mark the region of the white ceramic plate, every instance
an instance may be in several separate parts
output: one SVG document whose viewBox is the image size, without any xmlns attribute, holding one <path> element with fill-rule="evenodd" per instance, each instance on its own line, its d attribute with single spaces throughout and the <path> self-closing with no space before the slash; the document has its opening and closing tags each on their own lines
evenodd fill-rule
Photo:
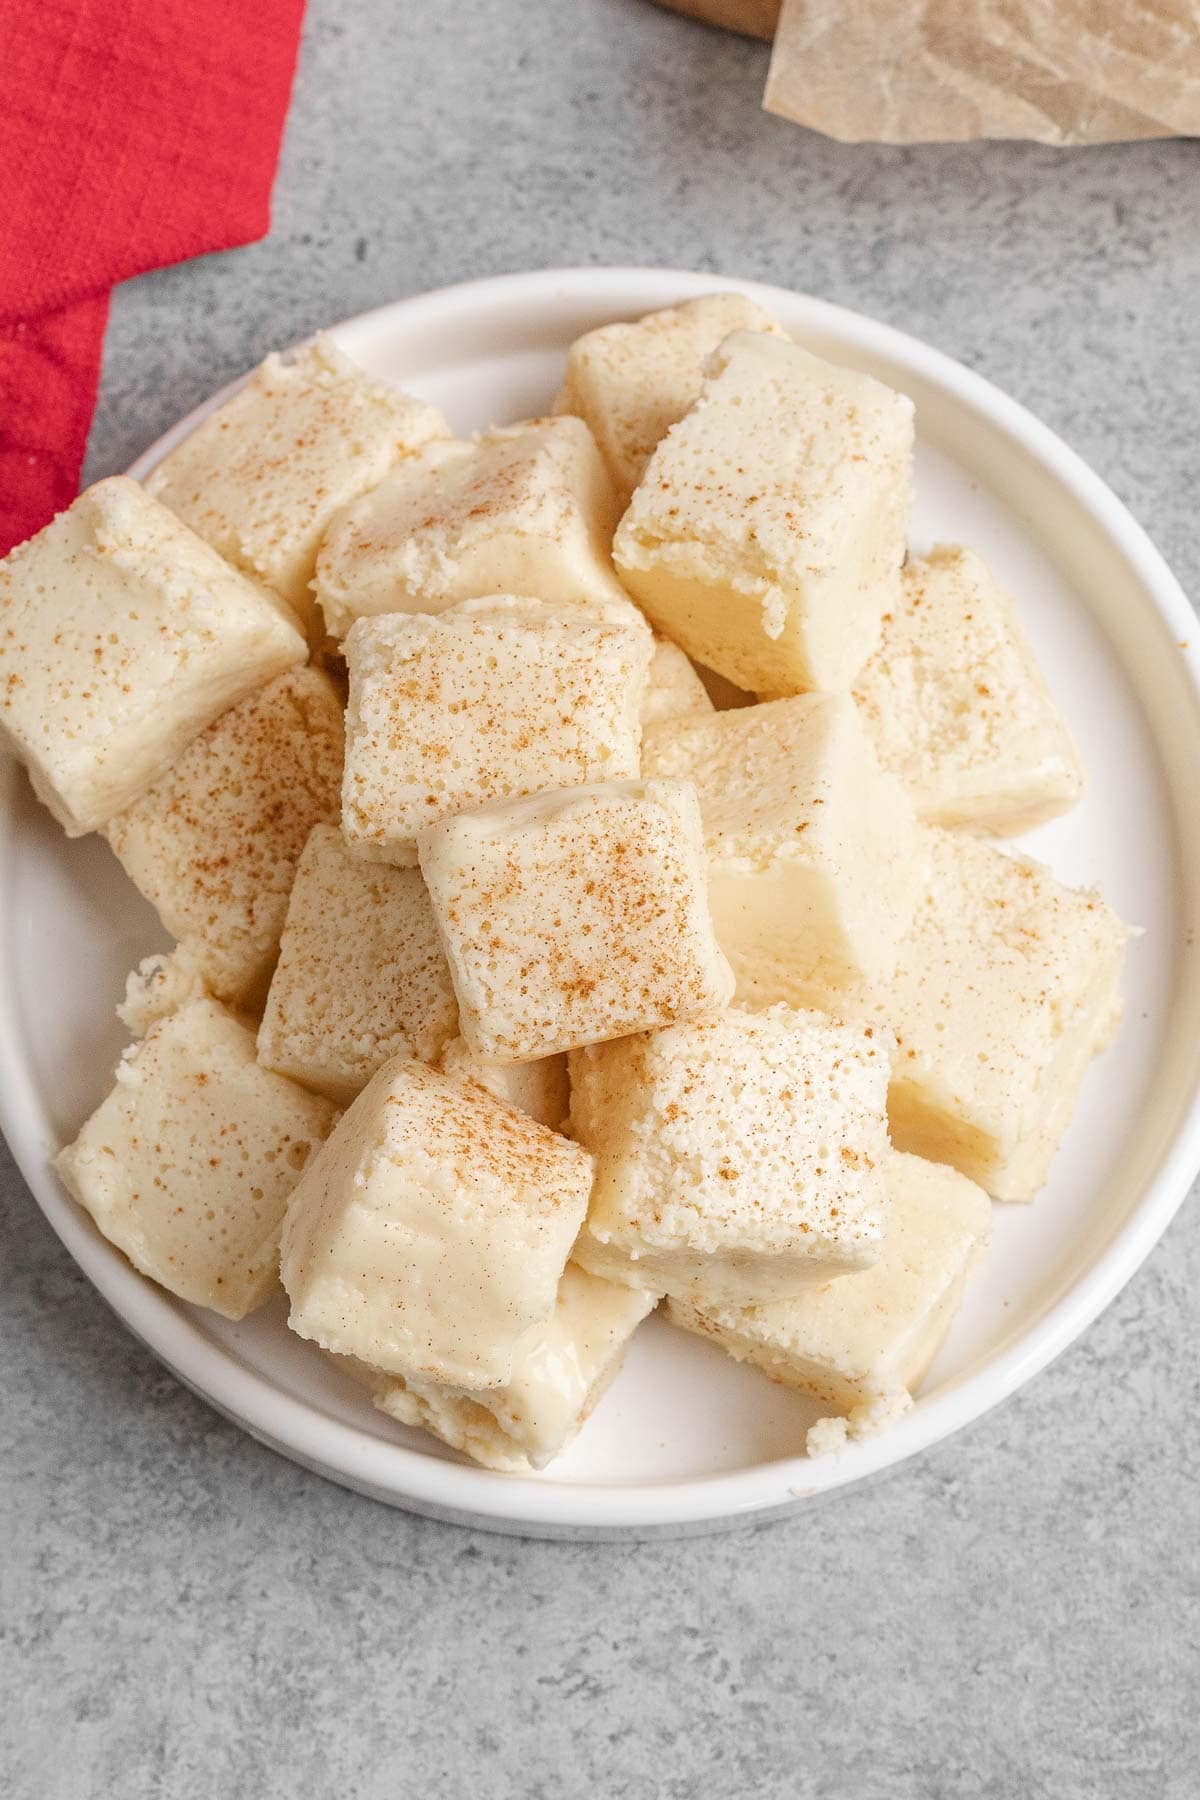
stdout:
<svg viewBox="0 0 1200 1800">
<path fill-rule="evenodd" d="M 1032 1208 L 997 1207 L 994 1248 L 913 1410 L 892 1433 L 813 1463 L 798 1454 L 814 1409 L 709 1347 L 653 1319 L 637 1337 L 622 1374 L 570 1452 L 538 1479 L 505 1478 L 468 1465 L 423 1436 L 392 1425 L 285 1327 L 282 1302 L 238 1325 L 173 1300 L 134 1273 L 63 1193 L 48 1160 L 102 1097 L 123 1036 L 112 1014 L 128 968 L 165 939 L 100 839 L 67 842 L 7 765 L 0 795 L 0 968 L 0 1122 L 37 1200 L 72 1254 L 123 1320 L 181 1379 L 262 1441 L 331 1478 L 393 1504 L 490 1528 L 541 1535 L 596 1536 L 701 1530 L 785 1511 L 898 1463 L 976 1417 L 1031 1377 L 1085 1328 L 1137 1268 L 1172 1216 L 1200 1160 L 1200 992 L 1194 936 L 1200 890 L 1200 836 L 1195 803 L 1200 747 L 1195 617 L 1162 560 L 1112 493 L 1049 431 L 985 381 L 920 343 L 843 309 L 774 289 L 667 271 L 581 270 L 508 276 L 396 303 L 336 328 L 337 340 L 364 365 L 441 405 L 462 432 L 547 409 L 568 343 L 585 329 L 715 288 L 744 287 L 813 350 L 872 371 L 916 401 L 919 444 L 915 547 L 958 538 L 978 547 L 1016 598 L 1045 670 L 1080 742 L 1091 780 L 1083 806 L 1027 841 L 1069 883 L 1099 882 L 1120 913 L 1146 929 L 1129 954 L 1126 1021 L 1118 1043 L 1093 1070 L 1048 1187 Z M 155 444 L 131 471 L 141 477 L 208 407 Z"/>
</svg>

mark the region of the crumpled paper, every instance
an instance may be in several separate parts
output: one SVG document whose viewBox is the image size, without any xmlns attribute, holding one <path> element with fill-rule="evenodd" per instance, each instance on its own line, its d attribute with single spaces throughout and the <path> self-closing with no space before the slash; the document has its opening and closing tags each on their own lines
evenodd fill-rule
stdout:
<svg viewBox="0 0 1200 1800">
<path fill-rule="evenodd" d="M 1200 136 L 1200 0 L 783 0 L 765 96 L 767 109 L 842 141 L 904 143 L 962 141 L 979 138 L 1029 139 L 1060 146 L 1179 136 Z"/>
</svg>

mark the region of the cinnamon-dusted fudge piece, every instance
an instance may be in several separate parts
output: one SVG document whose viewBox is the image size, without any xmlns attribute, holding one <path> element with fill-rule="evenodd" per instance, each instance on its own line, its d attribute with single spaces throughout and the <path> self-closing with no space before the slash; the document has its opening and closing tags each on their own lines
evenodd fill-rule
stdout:
<svg viewBox="0 0 1200 1800">
<path fill-rule="evenodd" d="M 619 322 L 594 329 L 575 341 L 568 353 L 564 384 L 553 406 L 555 414 L 570 413 L 585 420 L 595 437 L 622 507 L 627 506 L 652 454 L 669 428 L 683 417 L 701 393 L 706 361 L 729 333 L 742 330 L 785 335 L 767 312 L 742 294 L 729 292 L 703 295 L 651 313 L 632 323 Z"/>
<path fill-rule="evenodd" d="M 577 607 L 555 607 L 541 601 L 497 595 L 456 605 L 437 615 L 393 614 L 359 619 L 345 640 L 350 679 L 342 827 L 351 848 L 361 856 L 403 865 L 416 863 L 416 834 L 422 827 L 491 801 L 553 788 L 637 777 L 640 772 L 640 716 L 652 645 L 644 625 L 602 620 Z"/>
<path fill-rule="evenodd" d="M 882 1255 L 873 1267 L 770 1304 L 738 1309 L 703 1297 L 693 1302 L 670 1302 L 671 1322 L 713 1339 L 735 1357 L 758 1366 L 773 1379 L 806 1392 L 836 1412 L 809 1433 L 809 1454 L 839 1447 L 847 1437 L 863 1436 L 892 1422 L 905 1409 L 941 1345 L 959 1307 L 968 1278 L 986 1252 L 991 1233 L 991 1206 L 984 1191 L 952 1168 L 897 1153 L 887 1157 L 883 1170 L 888 1196 L 888 1220 Z"/>
<path fill-rule="evenodd" d="M 911 402 L 864 374 L 823 361 L 790 342 L 759 333 L 736 332 L 715 351 L 700 399 L 658 446 L 618 528 L 613 551 L 619 576 L 655 626 L 691 655 L 746 690 L 775 695 L 849 687 L 878 642 L 882 616 L 897 600 L 910 501 L 913 415 Z"/>
<path fill-rule="evenodd" d="M 567 417 L 536 420 L 487 432 L 473 440 L 433 445 L 404 463 L 372 493 L 342 511 L 332 523 L 318 558 L 315 589 L 330 633 L 342 638 L 359 615 L 401 612 L 435 613 L 458 601 L 498 593 L 525 595 L 560 604 L 610 604 L 635 614 L 612 568 L 611 541 L 619 510 L 595 441 L 581 420 Z"/>
<path fill-rule="evenodd" d="M 501 1063 L 484 1059 L 473 1054 L 462 1038 L 456 1037 L 448 1043 L 438 1059 L 438 1068 L 460 1079 L 477 1082 L 498 1098 L 551 1129 L 563 1130 L 569 1115 L 570 1095 L 567 1055 L 559 1054 L 526 1063 Z"/>
<path fill-rule="evenodd" d="M 306 645 L 293 616 L 280 602 L 244 578 L 133 480 L 117 477 L 94 484 L 43 530 L 0 562 L 0 739 L 26 766 L 36 793 L 72 837 L 97 829 L 150 788 L 206 726 L 262 683 L 305 660 Z"/>
<path fill-rule="evenodd" d="M 168 773 L 129 808 L 109 820 L 105 834 L 127 873 L 156 910 L 170 933 L 188 947 L 208 988 L 219 998 L 239 1006 L 261 1006 L 274 964 L 297 863 L 312 826 L 338 817 L 343 757 L 343 718 L 339 695 L 328 675 L 315 668 L 300 668 L 278 677 L 224 713 L 186 749 Z"/>
<path fill-rule="evenodd" d="M 759 1002 L 839 1007 L 843 995 L 891 974 L 901 940 L 911 921 L 920 879 L 920 840 L 910 805 L 895 780 L 881 772 L 850 696 L 815 693 L 706 716 L 669 721 L 644 733 L 643 768 L 648 776 L 692 779 L 699 795 L 709 862 L 709 897 L 717 936 L 737 975 L 739 997 Z"/>
<path fill-rule="evenodd" d="M 289 1195 L 336 1116 L 329 1102 L 258 1066 L 253 1032 L 244 1021 L 215 1001 L 201 998 L 158 1020 L 117 1065 L 116 1086 L 55 1163 L 66 1185 L 102 1231 L 142 1273 L 185 1300 L 204 1305 L 236 1320 L 264 1303 L 276 1289 L 280 1229 Z"/>
<path fill-rule="evenodd" d="M 689 782 L 647 781 L 572 788 L 487 807 L 431 826 L 418 839 L 420 859 L 447 952 L 460 1008 L 460 1032 L 475 1055 L 502 1062 L 530 1061 L 583 1044 L 718 1011 L 732 998 L 733 976 L 717 945 L 707 905 L 705 861 L 696 793 Z"/>
<path fill-rule="evenodd" d="M 1113 1038 L 1120 1018 L 1120 974 L 1129 930 L 1096 892 L 1065 888 L 1040 863 L 1004 853 L 982 840 L 926 827 L 925 887 L 893 976 L 856 1004 L 856 1014 L 885 1024 L 895 1032 L 898 1048 L 888 1104 L 895 1147 L 955 1166 L 999 1200 L 1031 1200 L 1044 1182 L 1058 1141 L 1070 1120 L 1088 1064 Z"/>
<path fill-rule="evenodd" d="M 585 1212 L 592 1176 L 591 1158 L 582 1148 L 498 1100 L 476 1083 L 456 1080 L 405 1056 L 386 1064 L 353 1103 L 292 1197 L 283 1234 L 281 1271 L 291 1301 L 290 1326 L 328 1351 L 356 1357 L 380 1372 L 471 1391 L 500 1386 L 512 1379 L 515 1358 L 553 1313 L 563 1270 Z"/>
<path fill-rule="evenodd" d="M 1050 693 L 1009 598 L 974 551 L 945 545 L 905 565 L 899 598 L 884 619 L 881 644 L 857 678 L 854 691 L 882 764 L 903 783 L 920 818 L 929 823 L 1000 835 L 1020 833 L 1070 808 L 1083 792 L 1083 770 L 1071 734 Z"/>
<path fill-rule="evenodd" d="M 310 586 L 320 540 L 336 511 L 379 483 L 397 463 L 431 441 L 449 436 L 446 423 L 436 408 L 366 374 L 327 337 L 321 335 L 292 356 L 270 355 L 243 386 L 171 451 L 148 477 L 147 488 L 231 563 L 280 593 L 313 629 L 318 622 Z"/>
<path fill-rule="evenodd" d="M 777 1006 L 759 1013 L 731 1010 L 715 1021 L 676 1026 L 574 1051 L 571 1056 L 571 1119 L 574 1136 L 596 1156 L 596 1184 L 575 1258 L 593 1273 L 678 1297 L 701 1295 L 710 1303 L 747 1305 L 785 1297 L 878 1260 L 888 1221 L 882 1168 L 889 1154 L 886 1109 L 889 1067 L 886 1041 L 868 1028 L 841 1025 L 819 1014 Z"/>
<path fill-rule="evenodd" d="M 457 1032 L 457 1008 L 449 970 L 420 870 L 365 863 L 351 854 L 339 830 L 327 824 L 313 829 L 299 862 L 258 1039 L 260 1062 L 346 1105 L 383 1065 L 402 1052 L 434 1062 Z"/>
</svg>

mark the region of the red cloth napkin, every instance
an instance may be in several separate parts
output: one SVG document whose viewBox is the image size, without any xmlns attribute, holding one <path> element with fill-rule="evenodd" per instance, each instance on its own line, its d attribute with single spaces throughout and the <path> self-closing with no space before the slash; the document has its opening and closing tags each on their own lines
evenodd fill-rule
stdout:
<svg viewBox="0 0 1200 1800">
<path fill-rule="evenodd" d="M 0 554 L 32 534 L 74 497 L 94 406 L 111 288 L 148 269 L 260 239 L 269 227 L 269 201 L 298 49 L 304 0 L 0 0 Z"/>
</svg>

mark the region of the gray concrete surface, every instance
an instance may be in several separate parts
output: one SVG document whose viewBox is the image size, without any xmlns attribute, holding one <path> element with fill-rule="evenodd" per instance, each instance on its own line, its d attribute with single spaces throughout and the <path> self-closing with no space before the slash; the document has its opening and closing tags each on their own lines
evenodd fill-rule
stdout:
<svg viewBox="0 0 1200 1800">
<path fill-rule="evenodd" d="M 343 1493 L 262 1450 L 177 1386 L 97 1303 L 8 1165 L 3 1171 L 0 1343 L 5 1392 L 0 1435 L 0 1793 L 8 1800 L 459 1800 L 464 1794 L 546 1800 L 708 1796 L 713 1800 L 1192 1800 L 1200 1792 L 1197 1295 L 1200 1213 L 1186 1210 L 1138 1278 L 1083 1341 L 1017 1399 L 879 1487 L 849 1494 L 798 1522 L 706 1541 L 619 1548 L 516 1543 L 409 1519 Z M 561 263 L 658 262 L 740 273 L 804 287 L 913 330 L 991 376 L 1057 426 L 1132 505 L 1194 591 L 1200 592 L 1195 466 L 1200 395 L 1200 145 L 1173 143 L 1061 154 L 1028 145 L 906 150 L 837 147 L 759 113 L 765 52 L 626 0 L 312 1 L 269 242 L 136 282 L 117 295 L 90 472 L 118 470 L 169 421 L 276 343 L 394 296 L 487 272 Z"/>
</svg>

